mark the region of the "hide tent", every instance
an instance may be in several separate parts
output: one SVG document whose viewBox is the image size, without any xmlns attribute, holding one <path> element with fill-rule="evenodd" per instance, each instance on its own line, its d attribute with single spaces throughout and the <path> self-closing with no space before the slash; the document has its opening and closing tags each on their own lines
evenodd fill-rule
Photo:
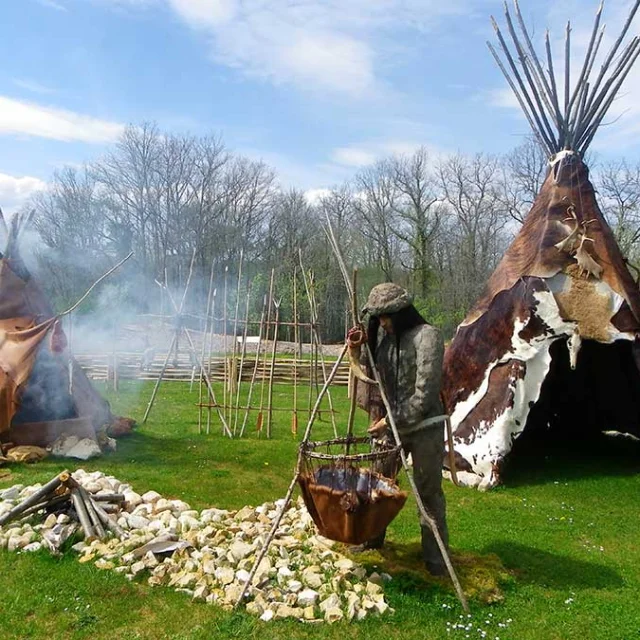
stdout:
<svg viewBox="0 0 640 640">
<path fill-rule="evenodd" d="M 620 47 L 640 4 L 636 1 L 622 30 L 594 80 L 591 75 L 603 35 L 600 25 L 600 5 L 582 69 L 573 92 L 569 91 L 570 57 L 570 27 L 566 27 L 564 101 L 561 107 L 548 33 L 546 37 L 546 69 L 539 60 L 515 1 L 515 15 L 519 28 L 518 33 L 508 7 L 505 14 L 511 45 L 493 20 L 501 53 L 488 44 L 541 144 L 550 156 L 548 175 L 524 223 L 467 318 L 461 323 L 444 357 L 443 396 L 447 412 L 451 415 L 458 480 L 463 484 L 485 489 L 498 485 L 503 462 L 522 431 L 544 430 L 579 439 L 589 433 L 611 430 L 640 435 L 640 292 L 600 208 L 583 159 L 588 146 L 640 52 L 640 37 Z"/>
<path fill-rule="evenodd" d="M 19 245 L 24 229 L 29 224 L 29 217 L 14 216 L 8 228 L 0 213 L 0 222 L 7 238 L 4 253 L 0 252 L 0 442 L 46 446 L 63 434 L 96 439 L 96 431 L 111 424 L 113 419 L 108 403 L 101 398 L 67 348 L 66 340 L 60 321 L 20 257 Z"/>
</svg>

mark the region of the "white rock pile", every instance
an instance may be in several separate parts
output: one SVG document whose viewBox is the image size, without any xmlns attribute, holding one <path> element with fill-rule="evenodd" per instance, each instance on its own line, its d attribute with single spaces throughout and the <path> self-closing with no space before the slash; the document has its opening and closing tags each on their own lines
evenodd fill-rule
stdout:
<svg viewBox="0 0 640 640">
<path fill-rule="evenodd" d="M 231 609 L 236 602 L 275 519 L 280 501 L 232 511 L 211 508 L 199 512 L 180 500 L 166 499 L 153 490 L 139 496 L 131 486 L 100 472 L 88 473 L 79 468 L 72 476 L 91 494 L 123 493 L 126 501 L 124 508 L 117 516 L 118 525 L 128 533 L 126 539 L 84 540 L 73 546 L 81 562 L 93 562 L 97 568 L 119 572 L 129 580 L 144 579 L 150 584 L 172 587 L 196 599 Z M 359 619 L 393 611 L 384 599 L 383 583 L 391 578 L 388 574 L 368 573 L 366 569 L 332 549 L 332 542 L 318 535 L 303 502 L 300 498 L 285 514 L 278 531 L 256 573 L 245 600 L 246 610 L 264 620 L 293 618 L 312 623 Z M 13 551 L 36 551 L 44 547 L 54 551 L 73 534 L 82 535 L 82 530 L 66 513 L 43 517 L 36 514 L 24 520 L 11 523 L 0 529 L 0 547 Z M 0 491 L 0 515 L 8 511 L 40 487 L 17 485 Z"/>
</svg>

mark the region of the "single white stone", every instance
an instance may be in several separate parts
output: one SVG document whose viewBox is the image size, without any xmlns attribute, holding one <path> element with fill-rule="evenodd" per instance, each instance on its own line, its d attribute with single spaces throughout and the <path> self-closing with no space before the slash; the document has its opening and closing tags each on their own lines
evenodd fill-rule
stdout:
<svg viewBox="0 0 640 640">
<path fill-rule="evenodd" d="M 260 616 L 260 619 L 266 622 L 271 621 L 274 617 L 274 611 L 270 609 L 266 609 Z"/>
<path fill-rule="evenodd" d="M 31 542 L 23 547 L 23 551 L 28 552 L 34 552 L 38 551 L 42 548 L 42 544 L 43 543 L 35 541 L 37 542 Z"/>
<path fill-rule="evenodd" d="M 131 568 L 130 567 L 131 572 L 134 576 L 141 572 L 145 570 L 145 564 L 143 561 L 139 561 L 133 564 L 132 563 Z"/>
<path fill-rule="evenodd" d="M 216 578 L 222 585 L 227 585 L 233 582 L 235 575 L 234 569 L 227 567 L 219 567 L 213 572 Z"/>
<path fill-rule="evenodd" d="M 321 611 L 325 611 L 332 608 L 340 608 L 340 599 L 338 595 L 334 593 L 321 602 L 319 606 Z"/>
<path fill-rule="evenodd" d="M 133 491 L 127 491 L 123 494 L 128 507 L 128 508 L 132 509 L 141 504 L 142 500 L 141 496 L 137 493 Z"/>
<path fill-rule="evenodd" d="M 162 496 L 158 492 L 154 491 L 146 491 L 141 497 L 143 502 L 148 503 L 156 503 Z"/>
<path fill-rule="evenodd" d="M 297 602 L 298 606 L 304 607 L 313 606 L 317 603 L 319 596 L 318 592 L 312 589 L 304 589 L 298 593 L 297 598 Z"/>
<path fill-rule="evenodd" d="M 297 594 L 302 588 L 302 586 L 303 586 L 301 582 L 297 580 L 290 580 L 287 585 L 289 592 Z"/>
<path fill-rule="evenodd" d="M 244 569 L 243 569 L 236 571 L 235 576 L 238 581 L 243 585 L 246 583 L 249 578 L 250 574 L 250 572 Z"/>
</svg>

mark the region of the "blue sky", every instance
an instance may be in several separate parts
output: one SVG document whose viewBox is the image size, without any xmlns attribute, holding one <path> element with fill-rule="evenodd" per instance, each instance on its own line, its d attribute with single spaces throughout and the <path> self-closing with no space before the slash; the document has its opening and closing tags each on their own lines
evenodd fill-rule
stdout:
<svg viewBox="0 0 640 640">
<path fill-rule="evenodd" d="M 312 190 L 339 184 L 376 159 L 425 145 L 436 153 L 506 152 L 521 142 L 528 129 L 484 43 L 493 36 L 488 16 L 502 17 L 500 0 L 2 0 L 0 28 L 0 205 L 9 212 L 49 178 L 56 167 L 96 159 L 118 136 L 125 124 L 153 120 L 164 130 L 193 134 L 219 133 L 230 149 L 268 163 L 276 169 L 283 185 Z M 521 0 L 521 8 L 539 43 L 546 25 L 554 38 L 562 38 L 565 20 L 571 18 L 577 60 L 589 34 L 597 1 Z M 612 116 L 622 115 L 615 124 L 602 130 L 593 147 L 601 155 L 636 160 L 640 155 L 640 73 L 636 68 L 626 85 L 624 95 L 615 103 Z M 631 0 L 608 0 L 604 11 L 610 37 L 616 33 Z"/>
</svg>

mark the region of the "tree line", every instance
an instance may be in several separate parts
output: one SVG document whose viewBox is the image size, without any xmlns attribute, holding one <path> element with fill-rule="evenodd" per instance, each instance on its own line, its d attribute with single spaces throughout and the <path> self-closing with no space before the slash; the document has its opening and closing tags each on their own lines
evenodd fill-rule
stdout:
<svg viewBox="0 0 640 640">
<path fill-rule="evenodd" d="M 384 280 L 396 281 L 411 289 L 423 314 L 450 335 L 475 301 L 528 212 L 546 176 L 547 158 L 534 140 L 529 140 L 506 155 L 458 154 L 435 158 L 423 147 L 408 155 L 384 158 L 310 202 L 300 189 L 282 189 L 271 166 L 242 156 L 227 148 L 220 137 L 176 135 L 161 132 L 155 124 L 128 127 L 114 146 L 104 156 L 81 167 L 67 167 L 54 173 L 48 189 L 37 195 L 30 206 L 36 209 L 35 225 L 42 242 L 37 251 L 39 279 L 58 307 L 73 301 L 114 262 L 133 250 L 134 256 L 114 281 L 112 306 L 124 305 L 130 312 L 157 313 L 161 293 L 156 283 L 166 283 L 177 292 L 184 287 L 193 258 L 193 279 L 186 307 L 195 315 L 204 313 L 211 269 L 219 288 L 225 273 L 232 293 L 227 300 L 229 316 L 233 313 L 236 277 L 242 255 L 244 282 L 251 281 L 251 317 L 258 320 L 273 268 L 278 296 L 283 298 L 281 320 L 291 319 L 295 270 L 298 301 L 306 300 L 301 265 L 313 274 L 324 340 L 342 339 L 348 307 L 341 276 L 325 235 L 325 220 L 330 220 L 348 264 L 358 266 L 361 299 L 371 285 Z M 632 267 L 640 260 L 640 163 L 635 166 L 623 160 L 601 164 L 590 158 L 601 207 Z M 308 319 L 307 307 L 299 301 L 302 319 Z"/>
</svg>

